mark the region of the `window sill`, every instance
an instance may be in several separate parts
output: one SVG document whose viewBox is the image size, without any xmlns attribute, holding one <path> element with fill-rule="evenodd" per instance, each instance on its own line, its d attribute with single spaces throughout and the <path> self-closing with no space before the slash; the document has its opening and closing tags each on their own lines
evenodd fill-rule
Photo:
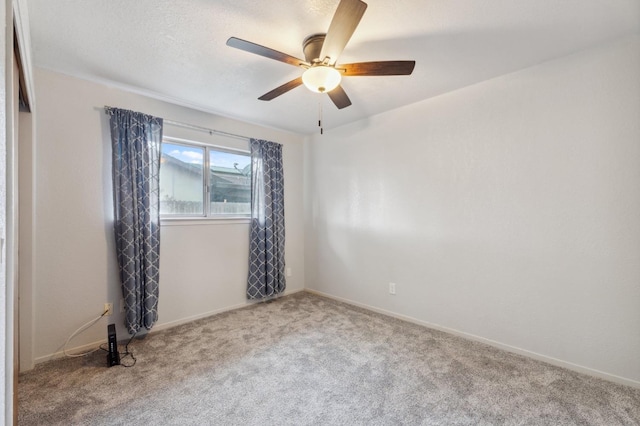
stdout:
<svg viewBox="0 0 640 426">
<path fill-rule="evenodd" d="M 215 225 L 225 225 L 246 224 L 250 224 L 251 219 L 248 217 L 219 217 L 215 218 L 209 217 L 196 218 L 192 217 L 186 218 L 164 218 L 160 218 L 160 226 L 192 226 Z"/>
</svg>

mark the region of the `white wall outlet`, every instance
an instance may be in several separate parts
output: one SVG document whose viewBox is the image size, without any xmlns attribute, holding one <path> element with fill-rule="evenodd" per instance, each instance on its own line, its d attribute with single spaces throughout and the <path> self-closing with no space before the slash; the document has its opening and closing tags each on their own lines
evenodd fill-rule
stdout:
<svg viewBox="0 0 640 426">
<path fill-rule="evenodd" d="M 287 277 L 291 277 L 292 275 L 292 268 L 288 267 L 286 269 L 286 275 Z"/>
<path fill-rule="evenodd" d="M 396 294 L 396 283 L 392 283 L 394 282 L 390 283 L 389 284 L 389 294 L 394 295 Z"/>
<path fill-rule="evenodd" d="M 106 315 L 108 316 L 113 314 L 113 304 L 111 303 L 105 303 L 104 306 L 104 311 L 102 312 L 106 311 Z"/>
</svg>

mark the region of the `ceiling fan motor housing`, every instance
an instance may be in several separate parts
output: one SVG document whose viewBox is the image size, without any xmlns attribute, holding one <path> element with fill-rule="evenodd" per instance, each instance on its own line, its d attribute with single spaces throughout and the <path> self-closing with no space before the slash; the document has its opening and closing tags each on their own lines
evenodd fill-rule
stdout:
<svg viewBox="0 0 640 426">
<path fill-rule="evenodd" d="M 306 61 L 312 64 L 319 63 L 323 61 L 319 58 L 326 34 L 324 33 L 319 33 L 308 36 L 304 39 L 303 44 L 303 50 L 305 57 Z"/>
</svg>

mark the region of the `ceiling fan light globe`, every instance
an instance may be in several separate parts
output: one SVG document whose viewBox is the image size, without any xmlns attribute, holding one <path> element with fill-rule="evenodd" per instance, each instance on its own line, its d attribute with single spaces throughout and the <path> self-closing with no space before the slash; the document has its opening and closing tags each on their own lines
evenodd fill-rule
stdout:
<svg viewBox="0 0 640 426">
<path fill-rule="evenodd" d="M 341 73 L 333 67 L 327 66 L 314 66 L 305 71 L 302 76 L 302 80 L 305 86 L 310 90 L 317 93 L 324 93 L 329 92 L 337 87 L 341 81 Z"/>
</svg>

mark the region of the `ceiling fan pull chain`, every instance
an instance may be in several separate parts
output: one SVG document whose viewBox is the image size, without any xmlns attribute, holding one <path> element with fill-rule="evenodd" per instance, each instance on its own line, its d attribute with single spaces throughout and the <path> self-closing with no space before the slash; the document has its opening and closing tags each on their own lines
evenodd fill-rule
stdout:
<svg viewBox="0 0 640 426">
<path fill-rule="evenodd" d="M 320 128 L 320 132 L 321 136 L 323 134 L 322 119 L 323 118 L 322 115 L 323 111 L 322 106 L 322 99 L 320 99 L 318 103 L 319 110 L 319 114 L 318 125 Z"/>
</svg>

